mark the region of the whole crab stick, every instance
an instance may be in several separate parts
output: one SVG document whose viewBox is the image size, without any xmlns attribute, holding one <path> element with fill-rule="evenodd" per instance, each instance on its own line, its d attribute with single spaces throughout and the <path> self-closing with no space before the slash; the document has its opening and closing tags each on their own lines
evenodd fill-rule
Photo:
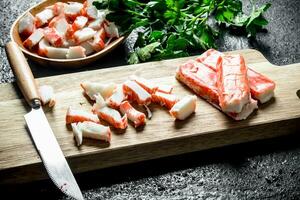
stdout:
<svg viewBox="0 0 300 200">
<path fill-rule="evenodd" d="M 274 95 L 275 85 L 274 81 L 271 80 L 265 76 L 257 72 L 250 68 L 248 68 L 248 72 L 247 72 L 250 89 L 251 94 L 253 98 L 258 100 L 261 102 L 259 103 L 264 103 L 270 100 Z M 220 52 L 213 49 L 209 49 L 197 58 L 196 59 L 197 61 L 202 63 L 209 67 L 215 71 L 217 70 L 217 61 L 219 57 L 219 56 L 223 56 L 224 54 Z"/>
<path fill-rule="evenodd" d="M 138 111 L 133 107 L 132 106 L 128 101 L 125 101 L 120 104 L 120 112 L 124 115 L 126 114 L 129 120 L 133 122 L 135 128 L 142 125 L 145 125 L 146 121 L 146 115 L 143 113 Z"/>
<path fill-rule="evenodd" d="M 95 139 L 105 141 L 109 143 L 110 143 L 111 139 L 111 131 L 109 126 L 105 126 L 100 124 L 88 121 L 84 121 L 86 122 L 72 123 L 71 125 L 74 135 L 77 145 L 78 146 L 80 146 L 82 144 L 83 136 L 84 138 L 88 138 Z"/>
<path fill-rule="evenodd" d="M 120 129 L 126 129 L 128 125 L 127 117 L 126 113 L 122 118 L 118 111 L 107 106 L 104 100 L 101 95 L 97 94 L 96 96 L 95 94 L 96 102 L 95 104 L 94 104 L 92 109 L 93 113 L 97 114 L 101 119 L 107 122 L 114 127 Z"/>
<path fill-rule="evenodd" d="M 25 38 L 27 38 L 29 36 L 34 32 L 35 28 L 35 20 L 32 14 L 28 12 L 29 13 L 27 13 L 21 18 L 19 22 L 18 29 L 19 34 L 23 36 Z"/>
<path fill-rule="evenodd" d="M 181 82 L 188 86 L 191 89 L 198 95 L 209 102 L 215 107 L 220 110 L 219 101 L 219 97 L 217 85 L 217 75 L 215 71 L 208 67 L 196 61 L 191 60 L 184 64 L 179 67 L 176 73 L 176 78 Z M 242 111 L 239 113 L 223 112 L 226 114 L 236 120 L 242 120 L 247 118 L 257 107 L 257 102 L 251 98 L 251 101 L 243 107 Z"/>
<path fill-rule="evenodd" d="M 114 83 L 109 83 L 105 84 L 101 83 L 86 81 L 84 83 L 83 81 L 80 85 L 86 94 L 87 95 L 88 95 L 91 100 L 96 100 L 95 96 L 93 95 L 99 94 L 105 99 L 106 99 L 112 95 L 115 88 L 116 88 L 116 84 Z"/>
<path fill-rule="evenodd" d="M 124 83 L 123 84 L 123 90 L 125 95 L 127 95 L 128 99 L 132 101 L 136 101 L 138 104 L 143 105 L 147 105 L 151 103 L 151 95 L 144 89 L 138 84 L 134 81 L 129 80 Z"/>
<path fill-rule="evenodd" d="M 242 56 L 236 54 L 234 55 L 228 55 L 219 57 L 217 64 L 217 77 L 218 75 L 217 83 L 219 98 L 219 105 L 224 112 L 240 113 L 244 105 L 249 103 L 251 98 L 250 89 L 247 76 L 247 68 L 244 60 Z"/>
<path fill-rule="evenodd" d="M 113 93 L 107 100 L 107 104 L 111 107 L 117 109 L 118 109 L 123 101 L 126 100 L 126 96 L 123 91 L 123 86 L 122 84 L 118 84 Z"/>
<path fill-rule="evenodd" d="M 69 107 L 67 111 L 66 118 L 66 124 L 76 123 L 78 122 L 91 121 L 96 123 L 100 123 L 98 116 L 92 113 L 87 112 L 82 110 L 77 110 L 70 107 Z"/>
<path fill-rule="evenodd" d="M 197 97 L 194 95 L 190 95 L 181 99 L 181 100 L 174 104 L 174 105 L 169 112 L 175 118 L 180 120 L 184 120 L 185 119 L 193 113 L 195 112 L 196 108 L 196 101 Z"/>
<path fill-rule="evenodd" d="M 152 102 L 160 104 L 161 106 L 165 106 L 167 109 L 171 109 L 175 103 L 179 101 L 179 100 L 175 95 L 171 94 L 164 93 L 156 91 L 153 95 L 152 93 Z"/>
</svg>

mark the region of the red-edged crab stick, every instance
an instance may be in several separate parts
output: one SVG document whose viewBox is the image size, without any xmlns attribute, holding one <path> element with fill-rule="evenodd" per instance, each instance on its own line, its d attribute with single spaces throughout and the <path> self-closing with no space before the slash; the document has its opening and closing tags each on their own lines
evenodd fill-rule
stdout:
<svg viewBox="0 0 300 200">
<path fill-rule="evenodd" d="M 146 115 L 143 113 L 138 111 L 133 107 L 132 106 L 128 101 L 125 101 L 121 103 L 120 107 L 120 111 L 123 115 L 127 115 L 128 119 L 134 123 L 134 127 L 137 128 L 135 127 L 141 126 L 146 124 Z"/>
</svg>

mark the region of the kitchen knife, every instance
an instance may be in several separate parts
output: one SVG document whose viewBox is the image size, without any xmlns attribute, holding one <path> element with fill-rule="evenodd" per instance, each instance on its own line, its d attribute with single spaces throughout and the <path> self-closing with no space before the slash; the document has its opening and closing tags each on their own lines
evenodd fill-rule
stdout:
<svg viewBox="0 0 300 200">
<path fill-rule="evenodd" d="M 79 187 L 73 175 L 56 139 L 49 124 L 41 106 L 41 103 L 37 88 L 33 75 L 23 54 L 15 42 L 9 42 L 6 46 L 6 50 L 9 62 L 16 78 L 19 87 L 26 100 L 32 109 L 24 117 L 34 143 L 49 176 L 58 188 L 67 195 L 76 199 L 80 200 L 84 199 Z"/>
</svg>

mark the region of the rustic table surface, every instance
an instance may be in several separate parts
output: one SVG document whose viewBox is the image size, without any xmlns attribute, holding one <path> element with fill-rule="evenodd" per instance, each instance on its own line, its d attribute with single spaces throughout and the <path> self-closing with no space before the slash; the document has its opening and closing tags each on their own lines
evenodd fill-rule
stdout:
<svg viewBox="0 0 300 200">
<path fill-rule="evenodd" d="M 243 144 L 222 148 L 176 156 L 106 169 L 78 175 L 76 177 L 86 199 L 214 199 L 300 199 L 300 144 L 298 135 L 285 137 Z M 224 39 L 219 41 L 219 50 L 226 51 L 248 48 L 255 48 L 262 52 L 271 63 L 278 65 L 283 65 L 300 62 L 300 19 L 299 14 L 300 6 L 299 1 L 289 0 L 284 1 L 278 0 L 272 1 L 260 0 L 256 3 L 260 5 L 266 2 L 271 2 L 272 6 L 265 15 L 270 22 L 265 33 L 259 33 L 256 41 L 250 41 L 243 36 L 226 33 Z M 1 17 L 0 24 L 0 83 L 14 82 L 14 78 L 8 63 L 4 49 L 5 43 L 9 41 L 9 30 L 14 20 L 27 9 L 36 4 L 40 0 L 13 0 L 0 0 Z M 34 199 L 69 199 L 60 193 L 50 181 L 46 180 L 27 184 L 2 186 L 0 190 L 2 195 L 7 194 L 7 199 L 27 198 Z M 110 67 L 126 64 L 124 47 L 123 46 L 114 51 L 113 55 L 109 55 L 99 61 L 98 67 Z M 35 77 L 42 77 L 85 70 L 94 70 L 95 66 L 74 70 L 55 70 L 38 66 L 30 62 Z M 249 9 L 249 2 L 244 0 L 245 10 Z"/>
</svg>

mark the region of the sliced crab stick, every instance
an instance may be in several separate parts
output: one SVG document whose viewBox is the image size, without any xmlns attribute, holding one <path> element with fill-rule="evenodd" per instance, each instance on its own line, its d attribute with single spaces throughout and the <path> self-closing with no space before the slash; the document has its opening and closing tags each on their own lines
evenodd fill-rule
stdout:
<svg viewBox="0 0 300 200">
<path fill-rule="evenodd" d="M 75 42 L 78 44 L 82 42 L 86 41 L 93 38 L 96 32 L 97 31 L 95 31 L 92 29 L 87 27 L 85 28 L 84 28 L 75 32 L 74 35 Z"/>
<path fill-rule="evenodd" d="M 195 93 L 214 105 L 218 107 L 219 105 L 219 99 L 218 90 L 216 86 L 217 76 L 216 72 L 210 68 L 198 62 L 191 60 L 189 60 L 189 61 L 179 67 L 176 73 L 176 78 L 182 82 L 195 92 Z"/>
<path fill-rule="evenodd" d="M 260 101 L 260 103 L 264 103 L 270 100 L 274 95 L 275 83 L 271 80 L 265 76 L 249 68 L 248 67 L 248 72 L 247 72 L 251 95 L 254 98 Z"/>
<path fill-rule="evenodd" d="M 80 146 L 82 143 L 82 138 L 88 138 L 100 140 L 108 142 L 112 141 L 111 140 L 111 131 L 109 126 L 105 126 L 100 124 L 88 121 L 84 121 L 86 122 L 72 123 L 71 125 L 73 130 L 74 136 L 78 146 Z"/>
<path fill-rule="evenodd" d="M 94 50 L 96 51 L 100 51 L 105 48 L 105 44 L 104 41 L 106 37 L 106 35 L 104 30 L 103 28 L 96 32 L 95 36 L 94 34 L 94 39 L 92 43 L 91 44 Z"/>
<path fill-rule="evenodd" d="M 91 121 L 96 123 L 100 123 L 98 116 L 92 113 L 87 112 L 82 110 L 76 110 L 70 107 L 69 106 L 66 116 L 66 124 L 77 123 L 75 122 Z"/>
<path fill-rule="evenodd" d="M 83 7 L 83 4 L 81 3 L 75 2 L 71 2 L 65 6 L 64 11 L 65 14 L 69 19 L 74 20 L 75 20 L 76 17 L 79 16 Z"/>
<path fill-rule="evenodd" d="M 149 93 L 152 94 L 156 91 L 158 87 L 152 82 L 149 80 L 145 79 L 145 78 L 134 75 L 133 75 L 129 77 L 131 81 L 132 80 L 134 81 L 138 84 Z"/>
<path fill-rule="evenodd" d="M 92 21 L 88 24 L 88 27 L 94 29 L 94 30 L 98 30 L 102 28 L 102 24 L 104 20 L 105 19 L 101 17 L 99 18 L 98 18 Z"/>
<path fill-rule="evenodd" d="M 93 95 L 99 94 L 105 99 L 106 99 L 112 95 L 115 88 L 116 88 L 116 84 L 114 83 L 108 83 L 106 84 L 93 82 L 87 81 L 85 81 L 80 84 L 84 91 L 90 98 L 92 100 L 96 100 L 95 96 Z"/>
<path fill-rule="evenodd" d="M 78 44 L 85 49 L 85 53 L 86 55 L 87 56 L 93 53 L 94 52 L 94 48 L 93 47 L 89 41 L 85 41 L 85 42 Z"/>
<path fill-rule="evenodd" d="M 136 102 L 141 105 L 149 105 L 147 104 L 151 103 L 151 95 L 144 89 L 134 81 L 127 80 L 123 85 L 123 90 L 125 95 L 127 95 L 128 99 Z"/>
<path fill-rule="evenodd" d="M 247 72 L 250 89 L 250 90 L 252 97 L 260 101 L 260 103 L 264 103 L 271 99 L 274 96 L 275 84 L 272 80 L 248 67 L 248 72 Z M 217 61 L 218 57 L 224 55 L 224 54 L 220 52 L 213 49 L 210 49 L 205 52 L 196 59 L 197 61 L 202 62 L 202 63 L 216 71 L 217 69 Z"/>
<path fill-rule="evenodd" d="M 74 31 L 81 29 L 85 26 L 88 21 L 88 18 L 83 16 L 80 16 L 76 17 L 76 18 L 72 25 L 73 30 L 76 30 Z"/>
<path fill-rule="evenodd" d="M 157 103 L 158 103 L 162 106 L 164 106 L 168 109 L 171 109 L 174 105 L 175 104 L 180 100 L 175 96 L 176 95 L 170 94 L 159 92 L 158 91 L 153 94 L 152 95 L 152 102 Z"/>
<path fill-rule="evenodd" d="M 58 35 L 64 36 L 66 33 L 69 26 L 69 25 L 66 19 L 63 15 L 61 15 L 54 17 L 49 23 L 49 27 L 51 28 L 55 28 L 55 30 L 60 34 Z"/>
<path fill-rule="evenodd" d="M 198 95 L 209 102 L 215 107 L 220 110 L 219 101 L 218 91 L 217 84 L 217 76 L 216 72 L 209 67 L 195 61 L 188 61 L 188 62 L 180 66 L 177 71 L 176 76 L 177 79 L 186 85 L 191 89 Z M 257 102 L 252 99 L 249 103 L 245 105 L 240 113 L 233 113 L 223 112 L 226 114 L 236 120 L 242 120 L 247 118 L 257 107 Z"/>
<path fill-rule="evenodd" d="M 36 29 L 23 43 L 24 47 L 29 48 L 27 49 L 32 49 L 33 47 L 39 43 L 44 36 L 44 34 L 43 29 L 39 28 L 40 29 Z"/>
<path fill-rule="evenodd" d="M 184 120 L 185 119 L 193 113 L 195 112 L 196 108 L 196 101 L 197 97 L 194 95 L 190 95 L 183 98 L 175 104 L 174 105 L 169 112 L 175 118 L 180 120 Z"/>
<path fill-rule="evenodd" d="M 36 21 L 35 23 L 36 27 L 40 27 L 47 23 L 55 16 L 53 10 L 51 9 L 46 9 L 44 10 L 39 13 L 35 15 L 35 21 Z"/>
<path fill-rule="evenodd" d="M 107 37 L 112 38 L 119 38 L 118 28 L 116 27 L 115 23 L 111 22 L 109 22 L 105 21 L 103 24 Z"/>
<path fill-rule="evenodd" d="M 98 11 L 96 7 L 92 5 L 88 5 L 86 9 L 86 15 L 89 19 L 93 19 L 92 20 L 97 18 L 98 16 Z"/>
<path fill-rule="evenodd" d="M 52 10 L 54 15 L 56 15 L 56 16 L 61 14 L 64 13 L 64 9 L 67 4 L 65 3 L 59 2 L 54 3 L 52 6 L 47 7 L 47 8 Z"/>
<path fill-rule="evenodd" d="M 228 112 L 239 113 L 241 112 L 244 105 L 249 103 L 251 98 L 250 89 L 247 76 L 247 68 L 245 64 L 244 58 L 240 55 L 236 54 L 237 55 L 228 55 L 220 57 L 219 58 L 217 66 L 217 77 L 218 75 L 217 84 L 219 96 L 219 104 L 221 108 L 224 112 Z"/>
<path fill-rule="evenodd" d="M 146 121 L 146 115 L 143 113 L 138 111 L 133 107 L 132 106 L 128 101 L 125 101 L 121 103 L 120 108 L 120 112 L 124 115 L 126 114 L 129 120 L 133 122 L 135 127 L 135 128 L 142 125 L 145 125 Z"/>
<path fill-rule="evenodd" d="M 31 13 L 29 13 L 29 12 L 25 14 L 20 20 L 18 26 L 18 30 L 19 34 L 23 36 L 25 38 L 27 38 L 29 36 L 34 32 L 35 28 L 35 20 Z"/>
<path fill-rule="evenodd" d="M 122 118 L 118 111 L 107 106 L 104 100 L 101 95 L 97 94 L 96 96 L 95 94 L 96 102 L 95 104 L 94 104 L 92 109 L 93 113 L 97 114 L 101 119 L 107 122 L 114 127 L 120 129 L 126 129 L 128 125 L 127 117 L 126 113 Z"/>
<path fill-rule="evenodd" d="M 173 86 L 169 85 L 160 85 L 162 84 L 158 85 L 157 91 L 169 94 L 171 94 L 173 89 Z"/>
<path fill-rule="evenodd" d="M 43 39 L 39 42 L 38 55 L 43 56 L 45 56 L 49 58 L 55 58 L 62 59 L 66 58 L 66 56 L 69 50 L 68 48 L 58 48 L 50 46 L 49 42 L 44 39 Z"/>
<path fill-rule="evenodd" d="M 63 44 L 63 39 L 62 37 L 55 28 L 50 28 L 48 27 L 44 29 L 44 37 L 49 43 L 55 47 L 61 47 Z"/>
<path fill-rule="evenodd" d="M 85 48 L 84 48 L 80 46 L 71 46 L 73 47 L 69 47 L 68 53 L 66 54 L 66 58 L 69 59 L 82 58 L 86 57 L 85 52 L 86 51 Z"/>
<path fill-rule="evenodd" d="M 118 84 L 114 91 L 112 95 L 107 99 L 107 104 L 111 107 L 117 109 L 118 109 L 120 105 L 126 98 L 126 97 L 123 91 L 123 85 L 120 84 L 119 86 Z"/>
<path fill-rule="evenodd" d="M 41 100 L 42 104 L 44 105 L 48 104 L 49 107 L 53 107 L 54 106 L 56 102 L 53 88 L 51 86 L 47 85 L 44 85 L 39 87 L 39 93 Z"/>
</svg>

